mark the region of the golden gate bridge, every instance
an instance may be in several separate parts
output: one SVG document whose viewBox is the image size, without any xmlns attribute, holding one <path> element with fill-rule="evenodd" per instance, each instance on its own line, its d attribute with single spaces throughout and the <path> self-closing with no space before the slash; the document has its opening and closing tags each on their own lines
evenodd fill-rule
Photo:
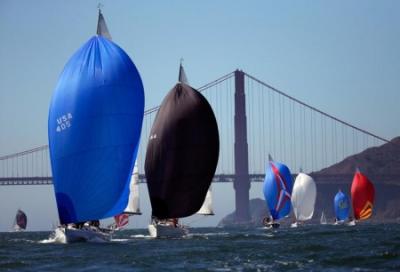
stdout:
<svg viewBox="0 0 400 272">
<path fill-rule="evenodd" d="M 384 138 L 351 124 L 293 97 L 286 93 L 240 70 L 235 70 L 197 89 L 207 98 L 213 109 L 217 119 L 220 136 L 220 156 L 213 182 L 233 182 L 236 196 L 236 211 L 238 218 L 248 219 L 249 191 L 251 181 L 263 181 L 269 153 L 275 160 L 285 162 L 294 173 L 300 169 L 304 172 L 311 173 L 332 165 L 353 154 L 358 153 L 370 147 L 377 146 L 390 141 Z M 0 157 L 0 185 L 47 185 L 52 184 L 52 179 L 48 145 L 44 145 L 32 149 Z M 140 144 L 137 161 L 138 162 L 141 182 L 145 182 L 144 167 L 145 153 L 150 130 L 159 107 L 155 107 L 145 111 Z M 324 178 L 338 180 L 337 176 Z"/>
</svg>

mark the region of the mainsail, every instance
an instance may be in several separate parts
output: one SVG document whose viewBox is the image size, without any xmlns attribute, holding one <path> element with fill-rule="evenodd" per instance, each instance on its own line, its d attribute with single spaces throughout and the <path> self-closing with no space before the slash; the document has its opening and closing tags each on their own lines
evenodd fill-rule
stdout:
<svg viewBox="0 0 400 272">
<path fill-rule="evenodd" d="M 351 194 L 353 210 L 355 219 L 360 220 L 369 219 L 372 215 L 374 201 L 375 191 L 373 183 L 363 174 L 359 171 L 356 171 L 352 183 L 351 190 Z"/>
<path fill-rule="evenodd" d="M 71 58 L 65 66 L 52 97 L 50 106 L 48 122 L 48 132 L 51 162 L 56 200 L 61 224 L 100 219 L 113 216 L 122 212 L 127 206 L 129 190 L 129 183 L 132 170 L 137 154 L 144 111 L 144 93 L 141 78 L 134 64 L 127 54 L 117 45 L 108 39 L 105 32 L 100 31 L 99 35 L 93 37 L 80 48 Z M 99 24 L 105 20 L 99 11 Z"/>
<path fill-rule="evenodd" d="M 189 216 L 197 212 L 202 206 L 216 169 L 219 153 L 219 137 L 217 123 L 211 106 L 201 93 L 184 83 L 178 82 L 169 92 L 161 104 L 151 130 L 145 160 L 145 171 L 152 209 L 152 215 L 159 219 L 178 218 Z"/>
<path fill-rule="evenodd" d="M 18 231 L 19 230 L 25 230 L 27 225 L 27 217 L 25 213 L 22 210 L 18 209 L 18 210 L 15 217 L 14 229 Z"/>
<path fill-rule="evenodd" d="M 334 199 L 334 209 L 336 217 L 337 220 L 342 221 L 348 219 L 349 212 L 350 208 L 350 205 L 348 197 L 340 190 L 339 190 Z"/>
<path fill-rule="evenodd" d="M 189 84 L 186 74 L 182 65 L 182 62 L 181 62 L 179 70 L 178 82 L 183 83 L 188 85 Z"/>
<path fill-rule="evenodd" d="M 203 204 L 200 209 L 197 213 L 197 214 L 204 215 L 214 215 L 212 201 L 212 194 L 211 185 L 207 192 L 206 197 L 203 203 Z"/>
<path fill-rule="evenodd" d="M 124 209 L 124 213 L 131 214 L 135 214 L 140 215 L 141 213 L 140 209 L 139 194 L 139 173 L 137 163 L 135 163 L 133 173 L 131 177 L 130 186 L 130 192 L 129 197 L 128 204 L 125 210 Z"/>
<path fill-rule="evenodd" d="M 303 221 L 311 219 L 313 215 L 316 198 L 316 186 L 314 180 L 308 175 L 303 173 L 299 173 L 296 178 L 294 183 L 293 190 L 291 197 L 291 200 L 295 217 L 296 217 L 296 220 Z"/>
<path fill-rule="evenodd" d="M 110 34 L 107 26 L 103 15 L 100 8 L 99 9 L 98 18 L 97 31 L 97 35 L 102 36 L 110 40 L 112 40 L 112 38 Z"/>
<path fill-rule="evenodd" d="M 287 166 L 281 163 L 272 161 L 270 157 L 270 161 L 268 164 L 266 170 L 266 174 L 264 182 L 263 189 L 264 196 L 268 206 L 271 215 L 274 220 L 282 218 L 286 216 L 290 213 L 291 205 L 290 199 L 292 194 L 293 182 L 291 174 Z"/>
</svg>

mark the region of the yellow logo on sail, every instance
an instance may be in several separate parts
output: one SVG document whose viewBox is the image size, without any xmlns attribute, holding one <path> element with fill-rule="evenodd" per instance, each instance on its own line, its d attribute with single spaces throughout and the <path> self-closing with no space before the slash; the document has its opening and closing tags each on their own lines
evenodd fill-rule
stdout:
<svg viewBox="0 0 400 272">
<path fill-rule="evenodd" d="M 360 215 L 360 219 L 368 219 L 372 214 L 372 210 L 373 206 L 371 202 L 369 201 L 367 201 L 363 209 L 361 210 Z"/>
</svg>

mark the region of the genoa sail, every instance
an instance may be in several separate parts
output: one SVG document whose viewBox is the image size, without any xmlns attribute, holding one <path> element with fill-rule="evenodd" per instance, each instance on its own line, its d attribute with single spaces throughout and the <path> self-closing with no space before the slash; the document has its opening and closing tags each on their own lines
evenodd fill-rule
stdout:
<svg viewBox="0 0 400 272">
<path fill-rule="evenodd" d="M 48 122 L 48 133 L 51 163 L 57 206 L 61 224 L 65 224 L 100 219 L 113 216 L 123 212 L 127 205 L 129 192 L 129 183 L 133 165 L 137 155 L 144 111 L 144 92 L 141 78 L 134 64 L 127 54 L 116 44 L 103 36 L 103 31 L 101 35 L 95 36 L 90 39 L 70 58 L 60 76 L 51 100 Z"/>
<path fill-rule="evenodd" d="M 17 230 L 25 230 L 27 226 L 27 218 L 26 213 L 19 209 L 18 210 L 15 217 L 14 229 Z"/>
<path fill-rule="evenodd" d="M 291 208 L 291 198 L 293 183 L 292 177 L 290 171 L 287 166 L 283 164 L 278 162 L 270 161 L 267 166 L 265 179 L 263 186 L 263 191 L 266 202 L 271 215 L 274 220 L 277 220 L 286 216 L 289 215 Z"/>
<path fill-rule="evenodd" d="M 133 173 L 131 177 L 130 186 L 130 192 L 129 197 L 128 204 L 125 210 L 124 209 L 124 213 L 140 215 L 141 213 L 140 209 L 139 194 L 139 173 L 137 163 L 135 163 Z"/>
<path fill-rule="evenodd" d="M 164 99 L 159 109 L 151 130 L 147 148 L 145 163 L 145 171 L 152 209 L 152 215 L 158 219 L 177 218 L 186 217 L 194 214 L 201 208 L 209 188 L 217 166 L 219 153 L 219 134 L 216 119 L 209 103 L 201 93 L 184 83 L 178 82 L 169 92 Z"/>
<path fill-rule="evenodd" d="M 340 189 L 339 192 L 335 195 L 334 200 L 334 208 L 336 219 L 339 221 L 343 221 L 348 219 L 350 208 L 350 203 L 348 198 Z"/>
<path fill-rule="evenodd" d="M 293 190 L 291 197 L 291 200 L 295 217 L 296 217 L 296 220 L 303 221 L 309 220 L 313 216 L 317 190 L 316 189 L 316 185 L 313 179 L 308 175 L 303 173 L 299 173 L 296 178 L 294 183 Z"/>
<path fill-rule="evenodd" d="M 374 202 L 375 191 L 373 183 L 363 174 L 359 171 L 356 171 L 352 182 L 351 191 L 352 204 L 353 208 L 354 216 L 356 220 L 364 220 L 370 218 L 372 215 L 373 206 Z"/>
<path fill-rule="evenodd" d="M 203 204 L 200 209 L 197 213 L 197 214 L 204 215 L 214 215 L 212 201 L 212 194 L 211 185 L 207 192 L 206 197 L 203 203 Z"/>
</svg>

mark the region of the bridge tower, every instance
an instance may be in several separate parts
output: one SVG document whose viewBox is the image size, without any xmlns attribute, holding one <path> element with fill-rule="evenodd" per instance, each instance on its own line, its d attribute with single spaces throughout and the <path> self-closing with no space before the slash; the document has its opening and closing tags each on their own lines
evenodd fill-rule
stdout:
<svg viewBox="0 0 400 272">
<path fill-rule="evenodd" d="M 244 76 L 244 72 L 239 70 L 234 71 L 235 81 L 235 117 L 234 115 L 235 135 L 234 151 L 235 161 L 235 178 L 234 182 L 235 196 L 235 214 L 237 222 L 244 222 L 250 220 L 249 209 L 249 198 L 250 182 L 249 177 L 248 154 L 247 132 L 246 109 Z"/>
</svg>

